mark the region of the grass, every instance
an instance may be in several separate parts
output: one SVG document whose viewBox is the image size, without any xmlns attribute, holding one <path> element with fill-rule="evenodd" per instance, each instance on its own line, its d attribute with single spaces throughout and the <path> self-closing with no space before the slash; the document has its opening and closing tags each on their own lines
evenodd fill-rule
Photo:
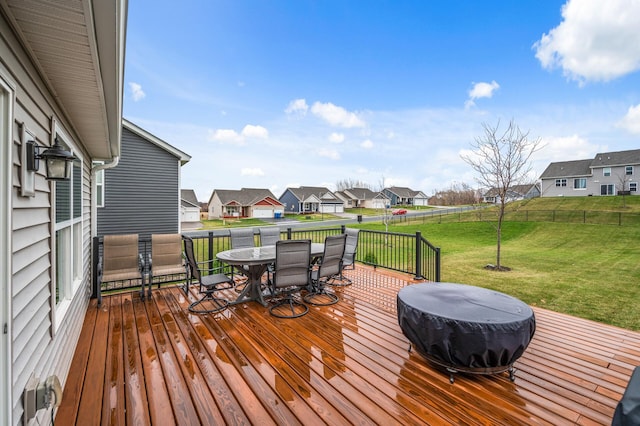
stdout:
<svg viewBox="0 0 640 426">
<path fill-rule="evenodd" d="M 484 269 L 485 264 L 495 263 L 496 240 L 495 229 L 491 224 L 483 222 L 464 222 L 456 223 L 394 225 L 389 231 L 409 233 L 421 231 L 423 236 L 442 250 L 442 281 L 464 283 L 494 289 L 514 296 L 531 305 L 633 330 L 640 330 L 640 316 L 637 308 L 640 304 L 640 247 L 637 243 L 640 239 L 640 227 L 623 227 L 607 225 L 589 225 L 565 223 L 506 222 L 503 228 L 502 264 L 511 268 L 511 272 L 497 272 Z M 363 226 L 363 228 L 379 228 L 379 226 Z"/>
</svg>

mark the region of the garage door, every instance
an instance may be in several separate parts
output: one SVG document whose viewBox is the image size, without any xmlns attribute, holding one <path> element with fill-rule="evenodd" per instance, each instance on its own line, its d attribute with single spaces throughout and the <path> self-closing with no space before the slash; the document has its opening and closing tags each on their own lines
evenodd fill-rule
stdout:
<svg viewBox="0 0 640 426">
<path fill-rule="evenodd" d="M 273 210 L 271 209 L 254 209 L 253 212 L 253 217 L 256 218 L 273 218 Z"/>
</svg>

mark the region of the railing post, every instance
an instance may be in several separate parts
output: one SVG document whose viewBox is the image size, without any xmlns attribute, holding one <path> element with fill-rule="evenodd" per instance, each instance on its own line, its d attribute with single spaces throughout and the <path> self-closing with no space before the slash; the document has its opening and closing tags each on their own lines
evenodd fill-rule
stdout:
<svg viewBox="0 0 640 426">
<path fill-rule="evenodd" d="M 97 237 L 93 237 L 92 254 L 92 291 L 91 298 L 96 298 L 98 295 L 97 287 L 98 285 L 98 273 L 99 251 L 99 237 L 95 236 Z"/>
<path fill-rule="evenodd" d="M 214 268 L 214 246 L 213 242 L 214 240 L 212 231 L 209 231 L 208 236 L 208 247 L 209 265 L 209 269 L 211 272 Z"/>
<path fill-rule="evenodd" d="M 441 261 L 440 263 L 441 258 L 441 254 L 440 247 L 436 247 L 435 250 L 436 259 L 435 272 L 435 276 L 436 274 L 435 280 L 436 282 L 440 282 L 440 269 Z"/>
<path fill-rule="evenodd" d="M 421 232 L 416 230 L 415 253 L 415 258 L 416 256 L 415 263 L 416 266 L 415 271 L 415 279 L 417 280 L 423 278 L 422 271 L 422 256 L 421 252 L 422 244 Z"/>
<path fill-rule="evenodd" d="M 346 231 L 346 227 L 343 223 L 343 225 L 341 225 L 341 232 L 343 235 Z"/>
<path fill-rule="evenodd" d="M 292 228 L 290 227 L 288 228 L 287 229 L 287 239 L 290 240 L 291 240 L 292 236 Z"/>
</svg>

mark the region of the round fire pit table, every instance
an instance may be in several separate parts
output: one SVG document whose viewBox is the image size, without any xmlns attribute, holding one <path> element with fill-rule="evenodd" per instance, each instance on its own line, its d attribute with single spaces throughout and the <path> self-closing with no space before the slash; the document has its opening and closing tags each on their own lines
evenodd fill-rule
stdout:
<svg viewBox="0 0 640 426">
<path fill-rule="evenodd" d="M 397 295 L 397 311 L 399 324 L 404 334 L 420 354 L 430 361 L 446 368 L 450 375 L 450 382 L 454 382 L 453 374 L 459 372 L 482 374 L 493 374 L 508 371 L 511 381 L 515 380 L 513 364 L 525 351 L 535 332 L 535 317 L 531 308 L 520 300 L 500 292 L 468 285 L 449 283 L 426 283 L 412 285 L 402 288 Z"/>
</svg>

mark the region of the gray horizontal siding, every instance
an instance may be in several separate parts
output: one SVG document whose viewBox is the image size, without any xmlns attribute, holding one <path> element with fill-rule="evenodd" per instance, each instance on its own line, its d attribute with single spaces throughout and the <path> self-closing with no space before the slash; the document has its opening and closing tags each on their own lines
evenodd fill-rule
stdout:
<svg viewBox="0 0 640 426">
<path fill-rule="evenodd" d="M 179 231 L 179 159 L 165 150 L 124 128 L 122 134 L 121 159 L 115 168 L 105 170 L 105 206 L 97 209 L 98 218 L 97 231 L 99 235 L 135 233 L 145 236 L 154 233 L 174 233 Z"/>
</svg>

